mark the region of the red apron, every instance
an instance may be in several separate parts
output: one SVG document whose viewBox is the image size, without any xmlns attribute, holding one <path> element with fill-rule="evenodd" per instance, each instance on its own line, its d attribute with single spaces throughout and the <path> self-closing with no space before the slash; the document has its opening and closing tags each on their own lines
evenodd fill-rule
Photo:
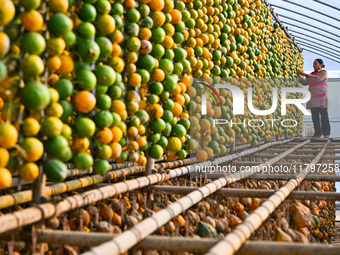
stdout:
<svg viewBox="0 0 340 255">
<path fill-rule="evenodd" d="M 309 81 L 309 90 L 311 94 L 311 98 L 307 104 L 307 107 L 308 109 L 313 108 L 320 107 L 324 108 L 327 107 L 327 84 L 322 81 Z M 311 74 L 313 76 L 317 76 L 318 74 L 318 72 Z"/>
</svg>

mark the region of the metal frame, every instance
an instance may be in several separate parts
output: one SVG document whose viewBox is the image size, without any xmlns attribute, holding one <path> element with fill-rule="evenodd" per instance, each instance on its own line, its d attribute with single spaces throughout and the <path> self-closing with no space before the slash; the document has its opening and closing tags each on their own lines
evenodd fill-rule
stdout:
<svg viewBox="0 0 340 255">
<path fill-rule="evenodd" d="M 297 3 L 286 0 L 283 0 L 283 1 L 288 3 L 291 4 L 295 5 L 307 10 L 312 11 L 319 14 L 335 20 L 339 22 L 340 22 L 340 19 L 337 19 L 328 15 L 324 13 L 322 13 L 314 9 L 312 9 L 306 6 L 301 5 Z"/>
<path fill-rule="evenodd" d="M 304 44 L 304 48 L 310 48 L 314 50 L 317 50 L 318 54 L 320 52 L 320 56 L 322 52 L 323 54 L 327 55 L 323 57 L 327 57 L 333 60 L 333 59 L 336 60 L 340 60 L 336 58 L 337 57 L 332 54 L 326 53 L 324 52 L 326 51 L 321 51 L 319 50 L 321 49 L 316 49 L 314 46 L 313 48 L 308 45 L 308 44 L 303 41 L 299 39 L 297 39 L 298 42 Z"/>
<path fill-rule="evenodd" d="M 339 55 L 336 55 L 327 53 L 327 51 L 323 50 L 320 49 L 314 46 L 309 43 L 305 42 L 302 40 L 298 39 L 297 41 L 302 45 L 305 47 L 306 47 L 310 48 L 319 52 L 327 55 L 328 57 L 329 55 L 329 58 L 339 59 Z"/>
<path fill-rule="evenodd" d="M 329 39 L 333 41 L 336 40 L 340 39 L 338 38 L 332 38 L 317 32 L 315 32 L 309 29 L 299 26 L 298 25 L 287 22 L 284 23 L 286 24 L 296 28 L 302 29 L 306 31 L 308 31 L 312 33 L 316 34 Z M 338 48 L 340 49 L 340 45 Z"/>
<path fill-rule="evenodd" d="M 296 39 L 298 39 L 305 40 L 311 42 L 315 42 L 310 40 L 311 39 L 304 38 L 309 36 L 303 34 L 296 31 L 294 31 L 294 32 L 303 36 L 306 36 L 304 37 L 296 37 Z M 325 43 L 320 43 L 322 46 L 327 47 L 329 46 L 324 44 Z M 332 51 L 328 52 L 331 54 L 331 57 L 334 53 Z M 317 38 L 311 37 L 314 38 L 316 40 L 318 40 Z M 320 42 L 324 42 L 320 40 L 319 40 Z M 323 50 L 326 51 L 328 50 Z"/>
<path fill-rule="evenodd" d="M 339 59 L 340 57 L 340 55 L 336 54 L 333 52 L 326 50 L 323 48 L 321 47 L 327 47 L 324 45 L 319 45 L 319 47 L 317 47 L 310 41 L 303 38 L 297 38 L 296 41 L 297 41 L 301 44 L 302 42 L 305 46 L 313 48 L 313 49 L 321 52 L 327 55 L 329 55 L 330 58 L 334 58 Z"/>
<path fill-rule="evenodd" d="M 334 9 L 340 11 L 340 8 L 334 7 L 336 6 L 331 5 L 319 0 L 312 0 L 314 1 L 321 4 Z"/>
<path fill-rule="evenodd" d="M 340 64 L 340 60 L 339 59 L 335 59 L 335 58 L 329 55 L 324 53 L 320 53 L 320 51 L 316 51 L 312 50 L 313 49 L 309 46 L 307 46 L 306 43 L 303 47 L 303 49 L 318 55 L 322 56 Z M 303 43 L 302 41 L 298 40 L 296 40 L 300 43 L 299 44 L 302 42 Z"/>
<path fill-rule="evenodd" d="M 294 33 L 308 37 L 309 37 L 324 43 L 323 45 L 326 44 L 328 49 L 318 49 L 317 51 L 320 55 L 338 63 L 340 63 L 338 59 L 334 59 L 340 57 L 336 53 L 340 51 L 340 46 L 315 37 L 311 35 L 308 35 L 294 28 L 302 29 L 314 34 L 321 36 L 328 39 L 332 41 L 336 41 L 336 39 L 328 36 L 316 31 L 312 31 L 311 29 L 305 28 L 296 24 L 289 23 L 284 21 L 284 23 L 293 27 L 290 30 L 298 43 L 302 45 L 299 37 L 306 41 L 311 41 L 307 39 L 299 36 L 295 36 Z M 334 29 L 340 30 L 340 28 L 322 21 L 290 9 L 290 10 L 285 7 L 280 6 L 275 4 L 271 4 L 271 6 L 294 13 L 312 20 L 316 20 L 320 23 L 324 24 L 329 27 L 336 28 Z M 282 17 L 314 28 L 320 31 L 326 32 L 327 34 L 331 34 L 332 36 L 339 37 L 339 35 L 328 31 L 323 28 L 317 27 L 311 24 L 283 15 L 277 14 L 277 15 Z M 320 13 L 320 12 L 293 2 L 286 0 L 284 0 L 285 2 L 296 5 L 296 6 L 301 7 L 332 19 L 340 22 L 340 20 L 332 17 L 326 14 Z M 312 50 L 317 50 L 306 42 L 303 47 L 313 53 L 317 53 Z"/>
<path fill-rule="evenodd" d="M 312 46 L 313 49 L 319 51 L 320 51 L 325 54 L 329 56 L 331 58 L 333 58 L 338 59 L 335 57 L 340 57 L 338 56 L 335 54 L 332 53 L 334 52 L 330 52 L 326 50 L 322 50 L 319 48 L 315 46 Z M 304 43 L 305 45 L 305 47 L 310 47 L 311 44 L 306 43 L 309 42 L 310 42 L 310 41 L 299 38 L 297 38 L 297 41 L 299 41 L 299 43 Z M 323 47 L 324 47 L 324 45 L 320 45 Z"/>
<path fill-rule="evenodd" d="M 328 44 L 338 48 L 339 46 L 336 45 L 325 41 L 323 40 L 310 35 L 294 30 L 296 29 L 291 29 L 292 32 L 302 35 L 307 37 L 312 38 L 319 41 L 327 44 L 328 46 Z M 339 49 L 340 51 L 340 48 Z"/>
<path fill-rule="evenodd" d="M 307 43 L 302 40 L 298 39 L 300 40 L 297 40 L 305 49 L 306 47 L 317 51 L 318 52 L 322 53 L 329 57 L 331 59 L 338 60 L 339 58 L 339 56 L 331 54 L 331 55 L 325 51 L 311 45 L 312 44 Z"/>
<path fill-rule="evenodd" d="M 322 53 L 321 54 L 319 50 L 315 51 L 312 53 L 328 58 L 333 61 L 337 62 L 340 60 L 338 59 L 337 59 L 330 55 L 328 54 Z M 306 48 L 311 49 L 312 49 L 311 47 L 305 44 L 304 43 L 304 47 L 302 48 L 308 49 Z M 300 42 L 299 43 L 303 42 L 299 40 L 296 40 Z M 315 50 L 314 48 L 313 50 Z"/>
<path fill-rule="evenodd" d="M 315 47 L 315 46 L 309 43 L 302 41 L 302 39 L 298 39 L 297 41 L 299 41 L 299 44 L 304 44 L 309 47 L 314 48 L 312 49 L 318 50 L 326 54 L 330 53 L 329 51 Z M 334 57 L 338 57 L 340 60 L 340 55 L 334 54 Z"/>
<path fill-rule="evenodd" d="M 301 21 L 298 20 L 291 17 L 287 16 L 283 14 L 277 14 L 281 17 L 286 18 L 284 19 L 289 19 L 302 24 L 315 28 L 315 29 L 323 31 L 327 33 L 336 36 L 334 37 L 338 37 L 340 36 L 336 34 L 323 29 L 319 27 L 317 27 L 308 23 Z M 283 22 L 287 24 L 289 23 L 285 22 Z"/>
<path fill-rule="evenodd" d="M 321 54 L 320 53 L 307 48 L 305 48 L 306 50 L 315 54 L 317 54 L 324 57 L 329 59 L 340 64 L 340 61 L 338 60 L 333 59 L 328 56 Z"/>
<path fill-rule="evenodd" d="M 289 12 L 296 13 L 294 14 L 300 15 L 305 17 L 316 21 L 326 25 L 327 26 L 333 27 L 334 28 L 338 30 L 340 30 L 340 28 L 335 26 L 319 20 L 315 18 L 307 16 L 307 15 L 291 10 L 284 7 L 279 6 L 274 4 L 271 4 L 271 6 L 279 8 L 285 10 Z"/>
<path fill-rule="evenodd" d="M 321 52 L 325 54 L 329 54 L 329 51 L 322 49 L 319 48 L 314 46 L 314 45 L 311 44 L 303 41 L 304 40 L 298 39 L 297 42 L 298 40 L 300 44 L 304 44 L 305 46 L 313 48 L 315 50 L 321 51 Z M 331 53 L 332 54 L 331 57 L 334 57 L 332 56 L 339 58 L 340 58 L 340 55 L 335 54 Z"/>
</svg>

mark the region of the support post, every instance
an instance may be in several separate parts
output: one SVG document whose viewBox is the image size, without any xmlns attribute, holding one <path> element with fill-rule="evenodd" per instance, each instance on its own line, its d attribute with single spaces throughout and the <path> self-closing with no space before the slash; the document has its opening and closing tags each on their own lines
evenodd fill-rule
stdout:
<svg viewBox="0 0 340 255">
<path fill-rule="evenodd" d="M 39 205 L 41 201 L 42 191 L 44 188 L 45 182 L 47 181 L 44 181 L 44 176 L 42 166 L 40 166 L 39 169 L 39 175 L 37 179 L 33 182 L 32 187 L 32 200 L 31 204 L 32 206 Z"/>
<path fill-rule="evenodd" d="M 233 142 L 230 147 L 230 151 L 232 154 L 235 150 L 235 139 L 233 139 Z"/>
<path fill-rule="evenodd" d="M 153 169 L 155 169 L 155 159 L 151 158 L 153 157 L 148 156 L 147 159 L 146 170 L 146 174 L 149 175 L 151 174 Z"/>
</svg>

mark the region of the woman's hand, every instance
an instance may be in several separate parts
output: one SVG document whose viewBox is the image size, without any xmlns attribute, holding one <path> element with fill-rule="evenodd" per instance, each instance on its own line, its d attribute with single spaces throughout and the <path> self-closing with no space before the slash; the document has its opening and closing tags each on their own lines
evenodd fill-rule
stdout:
<svg viewBox="0 0 340 255">
<path fill-rule="evenodd" d="M 309 75 L 299 70 L 297 73 L 298 76 L 303 76 L 307 77 Z"/>
</svg>

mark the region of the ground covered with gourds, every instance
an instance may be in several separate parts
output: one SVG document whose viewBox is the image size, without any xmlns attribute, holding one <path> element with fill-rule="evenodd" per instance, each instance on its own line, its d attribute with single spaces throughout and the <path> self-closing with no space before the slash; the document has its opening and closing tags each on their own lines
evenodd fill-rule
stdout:
<svg viewBox="0 0 340 255">
<path fill-rule="evenodd" d="M 121 194 L 109 199 L 94 203 L 89 206 L 55 217 L 45 221 L 46 228 L 69 231 L 78 231 L 96 233 L 108 233 L 117 235 L 130 228 L 176 201 L 183 196 L 174 194 L 160 194 L 156 191 L 140 190 L 126 194 Z M 305 200 L 285 200 L 252 236 L 249 240 L 266 240 L 284 242 L 322 243 L 326 244 L 331 243 L 334 232 L 335 214 L 335 202 Z M 246 197 L 242 198 L 228 197 L 212 195 L 192 207 L 174 218 L 156 231 L 153 235 L 175 237 L 189 237 L 198 239 L 207 238 L 221 238 L 229 233 L 266 200 L 264 199 Z M 237 188 L 263 190 L 277 190 L 287 183 L 284 181 L 268 181 L 247 180 L 228 185 L 228 188 Z M 53 254 L 76 254 L 89 250 L 89 248 L 66 245 L 38 244 L 38 248 Z M 178 187 L 200 187 L 207 184 L 213 180 L 202 177 L 198 178 L 181 177 L 161 184 Z M 298 190 L 304 191 L 335 192 L 335 182 L 327 182 L 303 181 Z M 30 254 L 31 244 L 20 241 L 15 243 L 15 254 Z M 152 250 L 144 251 L 140 250 L 134 250 L 139 254 L 158 254 L 162 251 Z M 54 202 L 78 193 L 73 192 L 55 197 Z M 5 248 L 6 242 L 2 242 L 0 247 Z M 23 210 L 19 205 L 16 210 Z M 161 252 L 168 254 L 173 254 L 166 251 Z M 16 232 L 20 236 L 20 231 Z"/>
</svg>

